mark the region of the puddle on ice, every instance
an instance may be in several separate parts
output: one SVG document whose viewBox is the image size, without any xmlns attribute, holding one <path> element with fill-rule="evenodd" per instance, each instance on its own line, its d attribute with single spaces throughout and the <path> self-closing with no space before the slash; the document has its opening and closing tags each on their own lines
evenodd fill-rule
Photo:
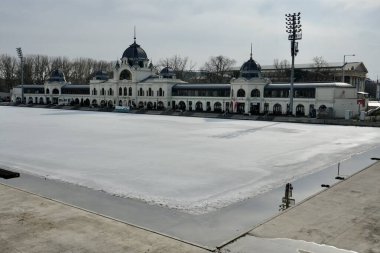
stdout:
<svg viewBox="0 0 380 253">
<path fill-rule="evenodd" d="M 224 253 L 249 253 L 253 252 L 268 253 L 278 252 L 285 253 L 357 253 L 357 252 L 348 250 L 340 249 L 332 246 L 319 244 L 312 242 L 308 242 L 300 240 L 296 240 L 280 238 L 272 239 L 253 237 L 255 236 L 246 236 L 229 245 L 219 252 Z"/>
</svg>

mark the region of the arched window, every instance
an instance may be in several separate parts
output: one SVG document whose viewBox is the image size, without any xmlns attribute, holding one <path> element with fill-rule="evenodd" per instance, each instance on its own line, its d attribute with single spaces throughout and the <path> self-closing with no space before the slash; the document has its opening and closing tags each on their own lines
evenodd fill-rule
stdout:
<svg viewBox="0 0 380 253">
<path fill-rule="evenodd" d="M 143 96 L 144 94 L 143 89 L 141 87 L 139 90 L 139 96 Z"/>
<path fill-rule="evenodd" d="M 299 116 L 304 116 L 305 114 L 305 108 L 302 104 L 298 104 L 300 105 L 297 105 L 296 110 L 296 115 Z"/>
<path fill-rule="evenodd" d="M 281 115 L 282 113 L 282 108 L 280 104 L 275 104 L 273 107 L 273 114 L 277 115 Z"/>
<path fill-rule="evenodd" d="M 53 92 L 51 93 L 55 94 L 59 94 L 59 90 L 57 88 L 53 89 Z"/>
<path fill-rule="evenodd" d="M 121 87 L 119 89 L 119 96 L 122 96 L 122 91 L 123 91 Z"/>
<path fill-rule="evenodd" d="M 148 91 L 148 96 L 153 96 L 153 92 L 151 88 L 149 88 Z"/>
<path fill-rule="evenodd" d="M 92 93 L 94 94 L 92 95 L 97 95 L 97 91 L 96 88 L 94 88 Z"/>
<path fill-rule="evenodd" d="M 260 97 L 260 91 L 261 90 L 255 89 L 251 91 L 251 97 Z"/>
<path fill-rule="evenodd" d="M 245 97 L 245 93 L 244 89 L 239 89 L 237 92 L 237 97 Z"/>
<path fill-rule="evenodd" d="M 46 94 L 50 94 L 50 91 L 47 87 L 46 92 Z"/>
<path fill-rule="evenodd" d="M 118 79 L 123 80 L 131 80 L 131 75 L 130 71 L 129 71 L 125 69 L 126 70 L 123 70 L 120 74 L 120 78 Z"/>
<path fill-rule="evenodd" d="M 129 87 L 129 96 L 132 96 L 132 87 Z"/>
<path fill-rule="evenodd" d="M 128 88 L 124 87 L 124 96 L 125 96 L 129 95 L 127 93 L 127 89 Z"/>
<path fill-rule="evenodd" d="M 158 92 L 158 96 L 163 96 L 163 92 L 162 88 L 159 88 Z"/>
<path fill-rule="evenodd" d="M 101 95 L 105 95 L 105 89 L 103 87 L 101 90 Z"/>
<path fill-rule="evenodd" d="M 113 89 L 111 88 L 110 87 L 108 93 L 111 97 L 113 94 Z"/>
</svg>

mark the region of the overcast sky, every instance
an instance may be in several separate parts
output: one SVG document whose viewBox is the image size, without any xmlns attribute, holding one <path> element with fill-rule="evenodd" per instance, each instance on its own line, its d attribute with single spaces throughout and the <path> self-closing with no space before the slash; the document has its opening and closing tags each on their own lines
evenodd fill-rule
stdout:
<svg viewBox="0 0 380 253">
<path fill-rule="evenodd" d="M 344 54 L 355 54 L 355 57 L 347 57 L 347 61 L 363 61 L 368 70 L 370 78 L 375 79 L 380 75 L 380 65 L 378 61 L 380 54 L 380 0 L 282 0 L 147 0 L 10 0 L 0 0 L 0 54 L 16 55 L 15 47 L 22 47 L 24 54 L 41 54 L 51 56 L 66 56 L 70 58 L 87 57 L 102 60 L 119 60 L 124 50 L 133 42 L 133 26 L 137 28 L 137 41 L 154 63 L 161 59 L 175 55 L 188 56 L 200 69 L 210 56 L 224 55 L 234 59 L 240 65 L 249 58 L 251 41 L 253 45 L 253 58 L 262 65 L 273 64 L 274 59 L 286 59 L 290 61 L 290 46 L 285 29 L 285 13 L 301 12 L 301 20 L 303 27 L 303 37 L 299 45 L 299 54 L 296 58 L 296 63 L 311 63 L 314 56 L 322 56 L 327 62 L 343 62 Z"/>
</svg>

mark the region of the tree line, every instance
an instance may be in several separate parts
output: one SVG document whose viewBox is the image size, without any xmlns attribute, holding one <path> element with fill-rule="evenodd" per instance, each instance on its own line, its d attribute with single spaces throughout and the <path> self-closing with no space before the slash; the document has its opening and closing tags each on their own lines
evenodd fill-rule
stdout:
<svg viewBox="0 0 380 253">
<path fill-rule="evenodd" d="M 103 70 L 111 73 L 113 65 L 112 62 L 102 61 L 86 58 L 78 58 L 72 60 L 66 57 L 51 57 L 43 55 L 28 55 L 23 58 L 23 76 L 24 84 L 43 84 L 48 79 L 51 72 L 55 69 L 61 69 L 65 75 L 66 81 L 75 84 L 84 84 L 89 83 L 89 81 L 92 77 L 93 73 L 98 70 Z M 21 83 L 21 63 L 19 58 L 3 54 L 0 57 L 0 91 L 4 91 L 7 92 L 15 86 Z"/>
<path fill-rule="evenodd" d="M 55 69 L 61 69 L 65 75 L 66 81 L 75 84 L 88 84 L 96 71 L 100 70 L 109 72 L 110 79 L 112 78 L 115 62 L 110 62 L 102 60 L 96 60 L 89 58 L 82 58 L 70 59 L 66 57 L 51 57 L 43 55 L 28 55 L 24 57 L 24 84 L 42 84 L 48 79 L 51 72 Z M 158 73 L 162 68 L 169 67 L 173 70 L 177 78 L 192 83 L 228 83 L 234 77 L 239 77 L 239 70 L 232 70 L 237 61 L 222 55 L 216 56 L 212 56 L 202 65 L 201 70 L 195 70 L 196 64 L 191 61 L 187 56 L 174 55 L 174 56 L 160 59 L 156 66 L 152 66 Z M 3 54 L 0 57 L 0 92 L 8 92 L 16 85 L 21 84 L 21 68 L 20 59 L 16 57 Z M 314 57 L 313 60 L 314 71 L 306 71 L 302 69 L 295 69 L 295 82 L 321 81 L 335 81 L 334 71 L 328 68 L 327 62 L 321 57 Z M 269 78 L 274 82 L 288 82 L 290 77 L 290 63 L 286 60 L 281 60 L 275 59 L 273 63 L 275 71 L 263 73 L 264 76 Z"/>
<path fill-rule="evenodd" d="M 65 75 L 66 81 L 75 84 L 88 84 L 94 73 L 99 70 L 107 71 L 112 79 L 112 72 L 115 62 L 109 62 L 101 60 L 96 60 L 89 58 L 77 58 L 72 60 L 66 57 L 51 57 L 43 55 L 28 55 L 23 58 L 23 76 L 24 84 L 42 84 L 48 79 L 51 72 L 55 69 L 61 69 Z M 157 65 L 152 67 L 158 72 L 163 68 L 168 66 L 173 70 L 177 78 L 188 82 L 227 83 L 231 77 L 231 67 L 235 64 L 235 60 L 229 58 L 221 55 L 212 57 L 202 66 L 202 70 L 195 71 L 196 64 L 190 61 L 188 57 L 183 57 L 179 55 L 175 55 L 171 57 L 160 59 Z M 21 63 L 19 58 L 5 54 L 0 55 L 0 91 L 7 92 L 17 85 L 21 83 Z"/>
</svg>

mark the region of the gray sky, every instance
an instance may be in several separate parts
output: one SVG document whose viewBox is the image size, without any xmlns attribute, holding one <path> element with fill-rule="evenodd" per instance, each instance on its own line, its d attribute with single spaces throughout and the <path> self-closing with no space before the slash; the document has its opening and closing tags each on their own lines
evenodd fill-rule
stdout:
<svg viewBox="0 0 380 253">
<path fill-rule="evenodd" d="M 380 23 L 380 0 L 285 0 L 281 1 L 265 0 L 133 0 L 0 0 L 0 54 L 16 55 L 15 47 L 22 47 L 24 54 L 42 54 L 51 56 L 88 57 L 100 60 L 119 60 L 123 52 L 133 41 L 133 26 L 137 26 L 137 40 L 154 64 L 160 59 L 175 55 L 188 56 L 200 69 L 210 56 L 223 55 L 235 59 L 238 66 L 249 58 L 251 41 L 253 45 L 253 58 L 262 65 L 272 64 L 275 58 L 291 60 L 290 53 L 290 46 L 285 29 L 285 13 L 301 11 L 301 20 L 303 27 L 303 37 L 299 45 L 300 52 L 296 59 L 296 63 L 310 63 L 315 56 L 322 56 L 327 62 L 343 62 L 343 54 L 356 54 L 356 57 L 347 57 L 347 61 L 363 61 L 368 70 L 370 78 L 375 79 L 380 75 L 380 65 L 378 61 L 380 54 L 380 34 L 378 30 Z"/>
</svg>

